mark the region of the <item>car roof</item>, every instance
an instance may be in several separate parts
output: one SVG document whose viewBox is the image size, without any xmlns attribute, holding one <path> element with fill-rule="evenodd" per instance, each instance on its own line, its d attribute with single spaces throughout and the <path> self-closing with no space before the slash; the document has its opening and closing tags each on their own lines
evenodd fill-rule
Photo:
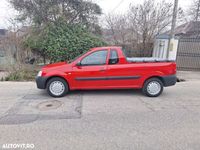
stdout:
<svg viewBox="0 0 200 150">
<path fill-rule="evenodd" d="M 121 48 L 120 46 L 106 46 L 104 47 L 96 47 L 91 49 L 91 51 L 95 50 L 104 49 L 120 49 L 118 48 L 122 49 Z"/>
</svg>

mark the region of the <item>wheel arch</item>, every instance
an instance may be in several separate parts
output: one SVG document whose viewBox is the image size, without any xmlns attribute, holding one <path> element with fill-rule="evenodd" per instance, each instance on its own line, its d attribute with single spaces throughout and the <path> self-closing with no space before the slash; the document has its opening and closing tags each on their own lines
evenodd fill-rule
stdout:
<svg viewBox="0 0 200 150">
<path fill-rule="evenodd" d="M 162 77 L 160 76 L 151 76 L 147 78 L 146 78 L 143 83 L 143 87 L 145 83 L 145 82 L 150 79 L 152 78 L 156 78 L 160 80 L 163 84 L 164 86 L 165 84 L 165 83 Z"/>
<path fill-rule="evenodd" d="M 50 80 L 53 78 L 60 78 L 64 80 L 67 84 L 70 91 L 70 86 L 68 80 L 62 76 L 55 75 L 53 76 L 48 77 L 45 83 L 45 89 L 47 86 L 47 84 L 49 81 Z"/>
</svg>

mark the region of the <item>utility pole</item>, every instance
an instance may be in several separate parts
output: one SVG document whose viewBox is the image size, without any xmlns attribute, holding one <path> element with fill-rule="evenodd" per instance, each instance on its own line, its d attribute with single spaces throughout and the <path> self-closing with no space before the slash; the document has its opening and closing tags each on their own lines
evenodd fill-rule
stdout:
<svg viewBox="0 0 200 150">
<path fill-rule="evenodd" d="M 172 23 L 170 35 L 169 44 L 168 45 L 167 58 L 169 58 L 169 51 L 170 53 L 172 43 L 171 43 L 172 41 L 175 37 L 175 30 L 177 17 L 178 7 L 178 0 L 174 0 L 174 5 L 173 14 Z"/>
<path fill-rule="evenodd" d="M 178 5 L 178 0 L 175 0 L 174 3 L 173 15 L 172 24 L 170 37 L 171 39 L 174 38 L 175 34 L 175 30 L 177 17 Z"/>
<path fill-rule="evenodd" d="M 197 10 L 196 14 L 195 21 L 198 21 L 200 10 L 200 0 L 199 0 L 197 6 Z"/>
</svg>

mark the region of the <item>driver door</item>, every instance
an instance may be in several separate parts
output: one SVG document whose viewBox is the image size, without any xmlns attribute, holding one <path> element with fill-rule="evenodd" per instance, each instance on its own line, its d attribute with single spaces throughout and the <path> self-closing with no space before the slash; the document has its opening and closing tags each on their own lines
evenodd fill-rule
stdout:
<svg viewBox="0 0 200 150">
<path fill-rule="evenodd" d="M 99 51 L 95 51 L 89 54 L 82 59 L 80 65 L 78 66 L 74 66 L 73 69 L 73 74 L 74 80 L 73 78 L 74 83 L 74 85 L 73 83 L 75 89 L 100 89 L 104 87 L 105 87 L 106 73 L 107 69 L 108 57 L 108 50 L 97 50 Z"/>
</svg>

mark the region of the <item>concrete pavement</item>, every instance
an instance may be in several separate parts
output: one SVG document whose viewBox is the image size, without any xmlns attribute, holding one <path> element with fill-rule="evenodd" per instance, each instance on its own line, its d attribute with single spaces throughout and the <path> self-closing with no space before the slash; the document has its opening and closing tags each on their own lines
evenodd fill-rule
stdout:
<svg viewBox="0 0 200 150">
<path fill-rule="evenodd" d="M 76 91 L 61 99 L 56 99 L 49 97 L 44 91 L 36 90 L 35 83 L 29 82 L 0 82 L 0 149 L 2 144 L 11 143 L 29 143 L 34 144 L 36 150 L 108 150 L 115 149 L 119 150 L 124 149 L 131 150 L 135 149 L 144 150 L 178 150 L 200 150 L 200 144 L 200 79 L 194 79 L 179 83 L 173 87 L 166 88 L 163 94 L 157 98 L 149 98 L 142 95 L 140 91 L 136 90 L 122 90 L 100 91 Z"/>
</svg>

